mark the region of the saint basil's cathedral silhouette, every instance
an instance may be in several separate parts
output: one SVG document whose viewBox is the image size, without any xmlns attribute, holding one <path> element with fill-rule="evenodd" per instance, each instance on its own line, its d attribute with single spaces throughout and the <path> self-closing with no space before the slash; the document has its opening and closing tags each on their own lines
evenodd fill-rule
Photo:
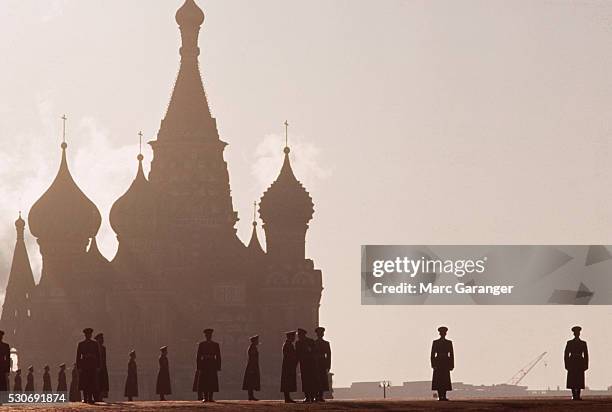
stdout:
<svg viewBox="0 0 612 412">
<path fill-rule="evenodd" d="M 136 175 L 128 190 L 111 206 L 110 223 L 118 238 L 117 255 L 109 262 L 99 251 L 95 239 L 102 220 L 96 205 L 79 188 L 70 173 L 66 157 L 67 143 L 62 143 L 59 170 L 49 189 L 32 205 L 28 217 L 29 230 L 37 240 L 43 260 L 39 284 L 35 284 L 24 240 L 26 223 L 21 217 L 15 222 L 17 238 L 0 324 L 6 332 L 5 339 L 16 350 L 20 367 L 71 364 L 84 326 L 105 334 L 112 397 L 121 397 L 128 353 L 133 348 L 138 354 L 141 398 L 153 398 L 159 346 L 168 345 L 174 398 L 193 398 L 192 385 L 195 369 L 195 353 L 205 327 L 213 327 L 223 355 L 220 397 L 242 398 L 241 384 L 249 335 L 261 335 L 262 397 L 278 398 L 284 332 L 299 327 L 312 331 L 317 325 L 322 286 L 321 271 L 314 268 L 313 261 L 305 258 L 305 236 L 314 211 L 312 199 L 292 171 L 289 147 L 284 148 L 284 162 L 279 174 L 260 200 L 259 211 L 266 237 L 266 252 L 260 246 L 254 220 L 251 240 L 246 247 L 236 235 L 237 212 L 233 209 L 227 165 L 222 154 L 227 143 L 220 139 L 215 118 L 211 114 L 200 74 L 198 36 L 205 15 L 193 0 L 187 0 L 176 14 L 182 40 L 180 68 L 165 118 L 154 141 L 150 142 L 154 153 L 148 180 L 143 171 L 143 155 L 139 154 Z"/>
</svg>

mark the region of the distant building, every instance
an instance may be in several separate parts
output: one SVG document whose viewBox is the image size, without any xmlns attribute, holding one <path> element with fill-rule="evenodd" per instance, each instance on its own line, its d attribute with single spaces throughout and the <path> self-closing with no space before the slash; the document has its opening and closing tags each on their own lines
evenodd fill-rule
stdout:
<svg viewBox="0 0 612 412">
<path fill-rule="evenodd" d="M 461 382 L 453 382 L 452 399 L 460 399 L 513 398 L 569 396 L 568 390 L 559 388 L 555 390 L 530 390 L 525 386 L 503 384 L 485 385 L 474 385 Z M 386 397 L 390 399 L 408 399 L 421 400 L 432 399 L 437 395 L 431 389 L 431 381 L 421 381 L 405 382 L 400 386 L 392 386 L 386 389 Z M 378 382 L 353 382 L 349 388 L 341 387 L 334 388 L 334 399 L 383 399 L 383 390 Z M 583 396 L 612 396 L 612 386 L 604 390 L 593 390 L 588 388 L 583 392 Z"/>
<path fill-rule="evenodd" d="M 17 239 L 0 325 L 7 333 L 4 339 L 17 349 L 20 365 L 53 365 L 74 360 L 76 343 L 82 338 L 81 330 L 86 326 L 105 333 L 111 385 L 111 396 L 122 396 L 128 352 L 134 348 L 138 354 L 140 399 L 153 397 L 159 346 L 168 345 L 174 398 L 194 398 L 191 391 L 195 368 L 195 350 L 205 327 L 215 327 L 215 339 L 221 343 L 223 360 L 220 398 L 242 398 L 241 383 L 249 336 L 258 333 L 265 344 L 260 347 L 263 398 L 278 397 L 283 332 L 300 327 L 313 331 L 318 324 L 322 282 L 321 273 L 305 255 L 305 236 L 314 211 L 312 198 L 293 173 L 288 146 L 284 151 L 284 163 L 277 178 L 261 198 L 259 208 L 268 247 L 264 251 L 258 239 L 255 220 L 248 247 L 236 235 L 237 214 L 232 205 L 228 168 L 223 156 L 226 143 L 220 139 L 215 118 L 211 115 L 200 72 L 198 38 L 205 15 L 193 0 L 187 0 L 175 15 L 182 36 L 181 63 L 172 96 L 155 141 L 150 142 L 155 155 L 147 178 L 142 169 L 143 156 L 138 154 L 137 173 L 129 189 L 113 204 L 109 221 L 119 240 L 118 252 L 110 261 L 99 252 L 95 239 L 102 220 L 96 205 L 77 186 L 68 168 L 66 142 L 62 143 L 60 168 L 51 186 L 30 209 L 28 220 L 30 232 L 37 240 L 43 260 L 41 279 L 36 286 L 23 240 L 26 221 L 20 218 L 16 221 Z"/>
</svg>

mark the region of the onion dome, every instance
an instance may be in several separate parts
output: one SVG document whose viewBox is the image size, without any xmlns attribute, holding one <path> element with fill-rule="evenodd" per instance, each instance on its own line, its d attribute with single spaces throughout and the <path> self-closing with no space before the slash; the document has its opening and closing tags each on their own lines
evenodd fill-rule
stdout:
<svg viewBox="0 0 612 412">
<path fill-rule="evenodd" d="M 176 20 L 179 26 L 195 26 L 199 27 L 203 24 L 205 16 L 201 8 L 196 4 L 194 0 L 186 0 L 184 4 L 178 10 L 176 14 Z"/>
<path fill-rule="evenodd" d="M 154 196 L 153 191 L 148 181 L 145 177 L 142 164 L 143 157 L 140 153 L 137 158 L 139 163 L 136 176 L 129 188 L 113 205 L 110 212 L 110 219 L 111 227 L 119 237 L 138 237 L 145 236 L 150 233 L 154 225 L 155 218 L 154 201 Z"/>
<path fill-rule="evenodd" d="M 289 147 L 285 147 L 284 151 L 285 155 L 284 162 L 279 175 L 265 193 L 261 199 L 259 212 L 262 219 L 266 224 L 273 222 L 278 222 L 289 225 L 294 224 L 307 224 L 312 218 L 314 211 L 314 205 L 312 199 L 307 191 L 294 175 L 290 162 L 289 155 L 290 151 Z"/>
<path fill-rule="evenodd" d="M 65 142 L 61 144 L 62 154 L 59 170 L 52 184 L 42 196 L 35 202 L 30 211 L 28 218 L 31 232 L 37 239 L 82 240 L 94 237 L 97 233 L 101 223 L 101 216 L 96 206 L 81 190 L 74 181 L 71 175 L 67 164 L 66 155 L 67 144 Z"/>
</svg>

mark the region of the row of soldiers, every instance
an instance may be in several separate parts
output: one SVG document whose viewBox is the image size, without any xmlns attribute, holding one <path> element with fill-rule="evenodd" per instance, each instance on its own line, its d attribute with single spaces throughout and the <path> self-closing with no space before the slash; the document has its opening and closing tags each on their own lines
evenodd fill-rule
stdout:
<svg viewBox="0 0 612 412">
<path fill-rule="evenodd" d="M 297 366 L 300 368 L 302 387 L 305 397 L 304 402 L 324 402 L 324 391 L 329 391 L 328 375 L 331 368 L 331 347 L 324 338 L 325 328 L 319 327 L 314 330 L 318 338 L 314 340 L 307 336 L 307 331 L 302 329 L 286 332 L 286 339 L 282 349 L 283 355 L 280 390 L 283 394 L 287 403 L 295 402 L 290 395 L 297 390 Z M 77 350 L 77 361 L 73 367 L 70 389 L 70 401 L 81 401 L 80 390 L 85 394 L 85 403 L 101 400 L 108 396 L 108 374 L 106 366 L 106 351 L 103 334 L 96 335 L 95 340 L 91 340 L 93 329 L 85 328 L 85 340 L 79 343 Z M 213 394 L 219 391 L 218 373 L 221 369 L 221 354 L 220 345 L 212 339 L 214 329 L 204 329 L 205 340 L 198 345 L 193 391 L 198 393 L 198 399 L 207 402 L 214 402 Z M 447 392 L 452 390 L 450 372 L 454 369 L 455 361 L 452 342 L 446 338 L 448 328 L 442 325 L 438 330 L 440 338 L 433 341 L 430 358 L 433 371 L 432 390 L 437 391 L 439 401 L 447 401 Z M 588 344 L 580 338 L 582 327 L 574 326 L 571 330 L 575 337 L 567 342 L 564 353 L 564 362 L 567 373 L 567 388 L 572 390 L 572 399 L 581 400 L 581 390 L 585 388 L 585 372 L 589 366 Z M 250 337 L 251 343 L 247 351 L 248 359 L 244 375 L 242 388 L 248 392 L 248 399 L 255 401 L 254 391 L 260 391 L 259 336 Z M 171 393 L 170 375 L 167 346 L 162 346 L 160 352 L 156 391 L 162 401 Z M 0 386 L 0 392 L 9 391 L 8 376 L 10 369 L 10 346 L 3 341 L 4 332 L 0 331 Z M 130 351 L 124 395 L 131 401 L 138 396 L 138 381 L 135 351 Z M 58 376 L 57 392 L 66 391 L 65 364 L 61 364 Z M 52 391 L 49 367 L 45 366 L 43 377 L 43 391 Z M 34 391 L 34 368 L 29 366 L 25 391 Z M 21 371 L 17 370 L 15 375 L 14 392 L 22 391 Z"/>
<path fill-rule="evenodd" d="M 324 402 L 324 392 L 330 390 L 328 377 L 331 366 L 331 348 L 329 342 L 324 339 L 325 328 L 319 327 L 315 329 L 316 339 L 311 339 L 304 329 L 286 332 L 286 339 L 282 349 L 283 355 L 280 390 L 284 395 L 285 403 L 295 403 L 290 394 L 297 391 L 297 367 L 299 366 L 303 391 L 305 395 L 304 403 Z M 108 396 L 109 383 L 103 334 L 97 334 L 95 340 L 90 339 L 94 331 L 90 328 L 83 329 L 85 339 L 78 344 L 76 362 L 77 377 L 73 376 L 73 380 L 78 379 L 78 389 L 83 391 L 83 401 L 89 403 L 101 401 Z M 220 345 L 212 339 L 215 330 L 208 328 L 204 330 L 205 339 L 199 343 L 196 358 L 196 369 L 192 390 L 197 393 L 198 400 L 205 402 L 214 402 L 214 393 L 219 391 L 219 383 L 218 374 L 221 370 L 222 361 Z M 259 335 L 249 337 L 250 344 L 247 350 L 247 362 L 244 374 L 242 389 L 248 392 L 248 400 L 257 401 L 254 392 L 261 390 L 261 382 L 258 346 L 260 342 Z M 156 393 L 161 401 L 166 400 L 166 396 L 172 394 L 168 353 L 168 346 L 160 347 L 159 368 L 156 384 Z M 136 359 L 136 352 L 132 350 L 129 355 L 128 368 L 124 394 L 130 402 L 138 395 L 138 381 Z M 71 401 L 72 399 L 72 386 L 77 387 L 71 383 Z"/>
</svg>

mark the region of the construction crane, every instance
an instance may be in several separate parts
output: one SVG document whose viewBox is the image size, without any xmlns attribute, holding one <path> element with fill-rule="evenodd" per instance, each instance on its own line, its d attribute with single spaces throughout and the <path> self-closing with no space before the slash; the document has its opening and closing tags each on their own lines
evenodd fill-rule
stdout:
<svg viewBox="0 0 612 412">
<path fill-rule="evenodd" d="M 516 373 L 507 383 L 509 385 L 518 385 L 533 368 L 544 358 L 547 353 L 548 352 L 544 352 Z"/>
</svg>

